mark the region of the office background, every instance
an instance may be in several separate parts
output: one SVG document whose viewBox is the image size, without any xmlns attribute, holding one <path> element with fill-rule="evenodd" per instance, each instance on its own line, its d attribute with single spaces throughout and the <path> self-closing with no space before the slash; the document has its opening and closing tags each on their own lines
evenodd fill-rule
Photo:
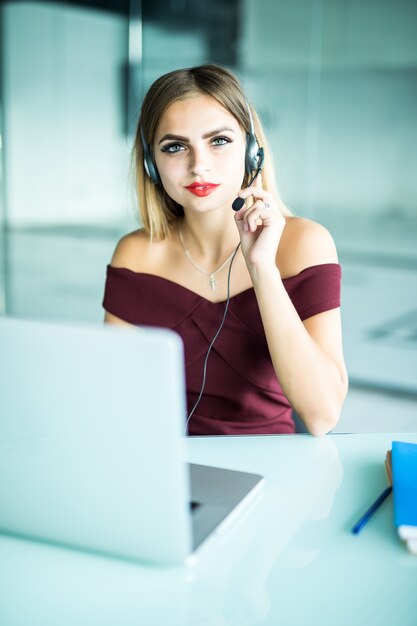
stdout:
<svg viewBox="0 0 417 626">
<path fill-rule="evenodd" d="M 145 90 L 157 76 L 169 70 L 210 61 L 228 65 L 239 77 L 261 116 L 275 156 L 280 193 L 294 213 L 322 222 L 334 235 L 343 269 L 342 307 L 345 355 L 352 385 L 337 432 L 417 431 L 417 128 L 417 3 L 413 0 L 211 0 L 203 3 L 198 0 L 105 0 L 86 2 L 1 2 L 0 7 L 0 313 L 45 319 L 101 322 L 105 269 L 119 236 L 138 227 L 130 166 L 130 152 L 136 117 Z"/>
</svg>

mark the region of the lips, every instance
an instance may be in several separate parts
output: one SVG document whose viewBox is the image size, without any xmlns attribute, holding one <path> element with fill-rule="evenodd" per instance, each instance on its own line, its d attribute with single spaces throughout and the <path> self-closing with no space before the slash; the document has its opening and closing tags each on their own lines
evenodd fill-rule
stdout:
<svg viewBox="0 0 417 626">
<path fill-rule="evenodd" d="M 192 193 L 197 196 L 202 197 L 206 196 L 212 193 L 219 185 L 207 182 L 201 181 L 203 182 L 195 182 L 190 185 L 185 187 L 187 189 Z"/>
</svg>

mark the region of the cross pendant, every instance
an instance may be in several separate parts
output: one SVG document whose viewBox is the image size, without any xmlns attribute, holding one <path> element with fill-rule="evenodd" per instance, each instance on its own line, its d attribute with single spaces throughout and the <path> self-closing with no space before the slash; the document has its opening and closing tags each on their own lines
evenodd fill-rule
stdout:
<svg viewBox="0 0 417 626">
<path fill-rule="evenodd" d="M 210 277 L 210 281 L 211 289 L 214 291 L 216 288 L 217 282 L 213 274 L 211 274 Z"/>
</svg>

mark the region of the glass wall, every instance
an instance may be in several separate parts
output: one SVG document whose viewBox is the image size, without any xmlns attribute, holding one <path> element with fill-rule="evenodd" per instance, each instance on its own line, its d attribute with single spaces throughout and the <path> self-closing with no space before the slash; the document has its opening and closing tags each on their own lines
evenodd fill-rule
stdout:
<svg viewBox="0 0 417 626">
<path fill-rule="evenodd" d="M 327 225 L 336 240 L 343 269 L 343 315 L 346 357 L 352 384 L 417 394 L 417 112 L 417 4 L 412 0 L 299 0 L 295 3 L 278 0 L 214 0 L 203 3 L 196 0 L 132 0 L 128 2 L 2 2 L 1 94 L 4 162 L 3 195 L 8 228 L 7 251 L 2 244 L 1 264 L 7 256 L 7 311 L 12 314 L 97 321 L 102 319 L 101 302 L 105 269 L 118 236 L 137 227 L 134 196 L 129 170 L 132 133 L 143 93 L 157 76 L 172 69 L 209 61 L 225 64 L 238 74 L 263 121 L 275 157 L 281 194 L 294 213 Z"/>
<path fill-rule="evenodd" d="M 127 137 L 127 87 L 129 7 L 115 2 L 118 12 L 107 2 L 104 7 L 52 2 L 4 2 L 2 6 L 2 78 L 5 178 L 5 207 L 7 218 L 9 283 L 7 312 L 40 317 L 83 319 L 100 315 L 102 269 L 96 263 L 94 254 L 104 266 L 112 247 L 104 235 L 128 220 L 129 190 L 128 178 L 130 146 Z"/>
<path fill-rule="evenodd" d="M 382 387 L 417 392 L 417 287 L 416 280 L 417 252 L 417 83 L 417 3 L 405 0 L 393 4 L 390 0 L 361 2 L 357 0 L 329 1 L 319 0 L 290 3 L 247 0 L 243 6 L 240 70 L 252 98 L 263 113 L 278 163 L 278 176 L 283 195 L 294 212 L 319 221 L 329 228 L 336 240 L 344 270 L 343 314 L 346 356 L 352 383 Z"/>
</svg>

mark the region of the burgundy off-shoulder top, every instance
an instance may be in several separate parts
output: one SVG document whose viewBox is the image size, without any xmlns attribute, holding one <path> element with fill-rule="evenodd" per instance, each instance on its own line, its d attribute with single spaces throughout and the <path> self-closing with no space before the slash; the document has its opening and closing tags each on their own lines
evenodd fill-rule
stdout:
<svg viewBox="0 0 417 626">
<path fill-rule="evenodd" d="M 291 407 L 281 388 L 272 364 L 254 290 L 250 288 L 232 297 L 224 325 L 209 356 L 204 394 L 188 425 L 189 435 L 206 435 L 283 434 L 295 432 Z M 194 406 L 201 389 L 204 361 L 209 345 L 217 331 L 223 317 L 225 302 L 213 303 L 190 290 L 171 281 L 154 275 L 109 266 L 107 268 L 107 277 L 103 305 L 108 312 L 134 325 L 164 327 L 172 329 L 179 333 L 184 343 L 188 410 Z M 340 306 L 341 267 L 338 263 L 331 263 L 308 267 L 297 275 L 283 279 L 283 283 L 301 320 Z M 275 315 L 279 325 L 279 310 Z"/>
</svg>

